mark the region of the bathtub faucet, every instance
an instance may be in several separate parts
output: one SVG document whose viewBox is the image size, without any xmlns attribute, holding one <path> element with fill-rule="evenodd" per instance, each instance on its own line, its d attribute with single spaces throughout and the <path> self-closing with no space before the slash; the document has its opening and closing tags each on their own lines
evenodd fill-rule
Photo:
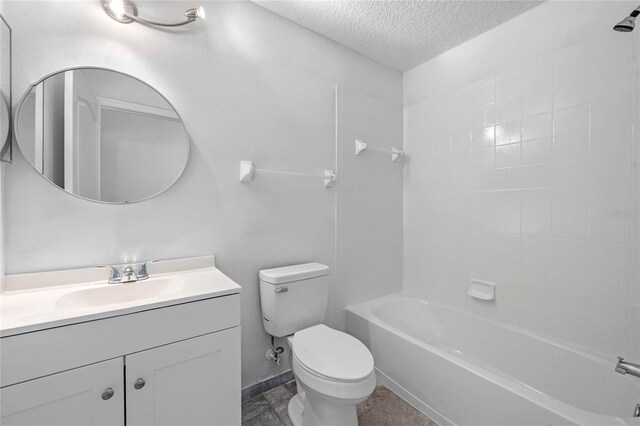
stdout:
<svg viewBox="0 0 640 426">
<path fill-rule="evenodd" d="M 629 374 L 640 378 L 640 365 L 624 361 L 623 357 L 618 356 L 618 362 L 616 366 L 615 371 L 622 374 Z"/>
</svg>

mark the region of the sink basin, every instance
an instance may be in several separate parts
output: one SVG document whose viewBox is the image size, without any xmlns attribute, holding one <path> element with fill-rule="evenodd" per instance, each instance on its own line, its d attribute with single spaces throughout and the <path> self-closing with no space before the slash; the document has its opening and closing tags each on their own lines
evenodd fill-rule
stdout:
<svg viewBox="0 0 640 426">
<path fill-rule="evenodd" d="M 102 284 L 92 288 L 84 288 L 61 295 L 55 302 L 56 307 L 62 309 L 76 309 L 114 305 L 161 297 L 180 292 L 184 287 L 185 284 L 183 280 L 174 276 L 164 277 L 151 278 L 146 280 L 127 283 L 115 284 Z"/>
</svg>

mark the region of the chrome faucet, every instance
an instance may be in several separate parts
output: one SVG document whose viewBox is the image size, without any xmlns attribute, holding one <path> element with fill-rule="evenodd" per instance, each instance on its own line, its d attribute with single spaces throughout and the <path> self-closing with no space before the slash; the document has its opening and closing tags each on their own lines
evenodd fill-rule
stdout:
<svg viewBox="0 0 640 426">
<path fill-rule="evenodd" d="M 110 276 L 108 280 L 108 284 L 113 284 L 135 282 L 144 280 L 150 278 L 147 269 L 147 265 L 156 261 L 149 261 L 141 264 L 136 272 L 133 265 L 127 265 L 121 274 L 116 266 L 107 266 L 99 265 L 99 267 L 109 267 L 111 270 Z"/>
<path fill-rule="evenodd" d="M 147 266 L 152 263 L 156 262 L 156 260 L 153 260 L 142 263 L 140 266 L 137 273 L 136 273 L 138 281 L 147 279 L 149 276 L 147 269 Z"/>
<path fill-rule="evenodd" d="M 640 364 L 636 364 L 624 361 L 623 357 L 618 356 L 618 361 L 615 368 L 615 371 L 621 374 L 629 374 L 640 378 Z"/>
<path fill-rule="evenodd" d="M 120 282 L 122 283 L 133 282 L 138 281 L 138 278 L 131 265 L 127 265 L 129 266 L 126 266 L 123 272 Z"/>
<path fill-rule="evenodd" d="M 108 281 L 109 284 L 120 283 L 121 281 L 121 276 L 117 267 L 114 266 L 98 265 L 99 268 L 103 268 L 107 267 L 110 268 L 110 275 Z"/>
</svg>

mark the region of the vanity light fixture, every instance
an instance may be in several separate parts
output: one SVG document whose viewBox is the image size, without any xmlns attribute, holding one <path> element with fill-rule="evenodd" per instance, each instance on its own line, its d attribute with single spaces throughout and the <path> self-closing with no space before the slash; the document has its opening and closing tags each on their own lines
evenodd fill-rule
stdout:
<svg viewBox="0 0 640 426">
<path fill-rule="evenodd" d="M 614 30 L 620 32 L 630 32 L 634 30 L 636 17 L 640 15 L 640 5 L 635 10 L 631 12 L 629 16 L 624 19 L 613 27 Z"/>
<path fill-rule="evenodd" d="M 184 15 L 187 18 L 183 21 L 172 23 L 165 23 L 153 21 L 141 18 L 137 14 L 137 9 L 131 1 L 127 0 L 102 0 L 102 5 L 106 13 L 113 19 L 121 23 L 128 23 L 137 22 L 142 24 L 166 27 L 174 27 L 186 25 L 199 19 L 205 19 L 206 17 L 204 8 L 201 6 L 197 8 L 191 8 L 185 11 Z"/>
</svg>

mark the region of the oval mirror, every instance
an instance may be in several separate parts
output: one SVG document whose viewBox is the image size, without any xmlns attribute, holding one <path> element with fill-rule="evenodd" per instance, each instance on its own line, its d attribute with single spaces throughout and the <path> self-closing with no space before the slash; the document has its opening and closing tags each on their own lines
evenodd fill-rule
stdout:
<svg viewBox="0 0 640 426">
<path fill-rule="evenodd" d="M 10 115 L 8 103 L 4 96 L 0 91 L 0 152 L 4 152 L 9 143 Z"/>
<path fill-rule="evenodd" d="M 186 166 L 189 148 L 188 135 L 177 113 L 168 101 L 156 90 L 140 80 L 115 71 L 96 68 L 76 68 L 55 73 L 34 84 L 23 97 L 15 117 L 15 135 L 21 151 L 37 172 L 55 185 L 69 193 L 90 200 L 107 203 L 129 203 L 147 199 L 163 192 L 177 180 Z"/>
</svg>

